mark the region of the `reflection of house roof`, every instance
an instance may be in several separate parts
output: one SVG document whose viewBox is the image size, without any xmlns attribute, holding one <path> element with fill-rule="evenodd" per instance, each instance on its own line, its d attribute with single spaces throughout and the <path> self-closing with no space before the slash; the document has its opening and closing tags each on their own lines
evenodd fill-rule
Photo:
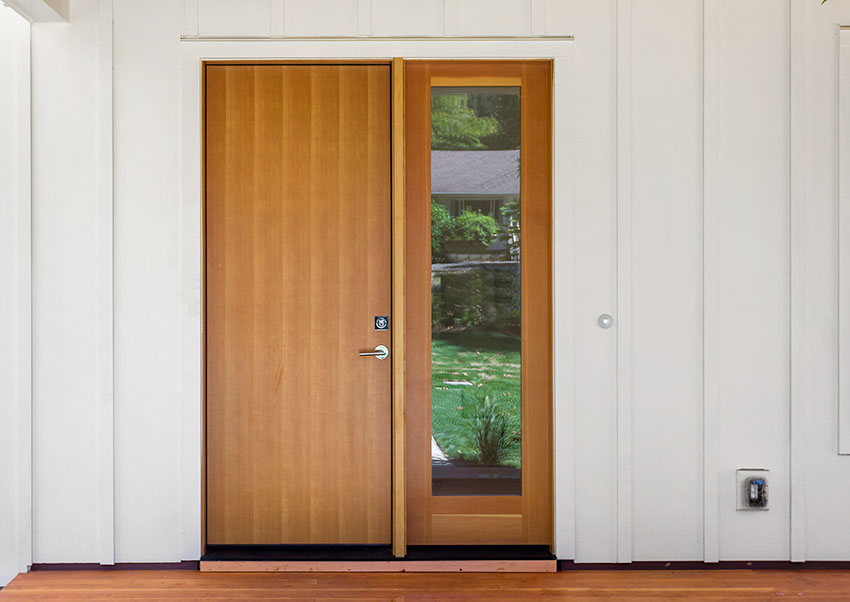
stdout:
<svg viewBox="0 0 850 602">
<path fill-rule="evenodd" d="M 431 151 L 431 194 L 520 194 L 519 150 L 500 150 L 498 151 Z"/>
</svg>

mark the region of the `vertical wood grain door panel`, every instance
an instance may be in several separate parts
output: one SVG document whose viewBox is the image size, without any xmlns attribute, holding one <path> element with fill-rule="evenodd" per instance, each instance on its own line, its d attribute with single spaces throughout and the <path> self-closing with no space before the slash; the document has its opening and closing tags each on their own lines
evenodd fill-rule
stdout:
<svg viewBox="0 0 850 602">
<path fill-rule="evenodd" d="M 391 331 L 375 331 L 374 316 L 391 314 L 390 135 L 390 65 L 230 65 L 213 64 L 205 66 L 205 251 L 207 544 L 388 544 L 391 538 L 391 361 L 357 356 L 381 343 L 391 348 Z"/>
</svg>

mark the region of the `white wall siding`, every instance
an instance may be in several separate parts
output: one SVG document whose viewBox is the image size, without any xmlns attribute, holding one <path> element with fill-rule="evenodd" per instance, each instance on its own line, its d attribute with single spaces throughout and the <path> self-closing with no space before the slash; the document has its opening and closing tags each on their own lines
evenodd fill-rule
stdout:
<svg viewBox="0 0 850 602">
<path fill-rule="evenodd" d="M 313 37 L 352 36 L 357 34 L 358 9 L 357 0 L 287 0 L 285 8 L 286 35 L 296 37 Z"/>
<path fill-rule="evenodd" d="M 586 20 L 572 17 L 573 11 L 578 10 L 585 10 L 596 6 L 596 10 L 589 11 L 603 17 L 610 8 L 611 0 L 599 1 L 584 8 L 587 0 L 533 0 L 532 9 L 537 5 L 537 10 L 542 10 L 543 16 L 544 34 L 548 36 L 561 36 L 574 35 L 577 30 L 575 28 L 580 26 Z M 537 35 L 536 30 L 532 34 Z"/>
<path fill-rule="evenodd" d="M 387 37 L 418 37 L 464 36 L 469 37 L 570 35 L 562 19 L 571 0 L 419 0 L 412 2 L 385 0 L 242 0 L 238 3 L 228 0 L 185 0 L 182 36 L 189 37 L 252 38 L 287 37 L 339 37 L 362 36 Z"/>
<path fill-rule="evenodd" d="M 718 291 L 719 391 L 718 478 L 720 543 L 720 559 L 789 559 L 789 385 L 790 381 L 789 208 L 790 123 L 789 118 L 789 4 L 766 0 L 745 2 L 725 0 L 720 3 L 718 107 L 719 127 L 719 262 Z M 735 508 L 735 470 L 739 468 L 770 468 L 770 512 L 738 512 Z"/>
<path fill-rule="evenodd" d="M 444 0 L 421 0 L 415 3 L 401 3 L 395 0 L 371 0 L 371 34 L 380 37 L 403 36 L 441 36 L 444 32 Z"/>
<path fill-rule="evenodd" d="M 617 329 L 602 330 L 597 323 L 598 316 L 604 312 L 616 316 L 617 216 L 617 67 L 616 0 L 574 0 L 562 22 L 573 24 L 576 38 L 575 99 L 576 128 L 575 133 L 575 223 L 582 227 L 575 227 L 575 369 L 575 534 L 575 559 L 591 562 L 615 561 L 617 556 L 617 380 Z M 593 257 L 593 262 L 577 259 Z"/>
<path fill-rule="evenodd" d="M 838 153 L 840 177 L 839 182 L 838 233 L 839 253 L 839 301 L 840 305 L 839 326 L 839 453 L 843 455 L 850 455 L 850 27 L 840 30 L 839 37 L 839 84 L 838 97 L 839 101 L 838 130 L 839 142 Z"/>
<path fill-rule="evenodd" d="M 198 0 L 194 4 L 197 8 L 196 20 L 197 26 L 197 35 L 203 36 L 240 37 L 268 37 L 270 33 L 270 4 L 269 0 L 240 0 L 238 9 L 234 11 L 234 3 L 230 0 Z"/>
<path fill-rule="evenodd" d="M 25 19 L 6 6 L 0 6 L 0 79 L 4 84 L 0 89 L 0 334 L 0 466 L 0 585 L 5 584 L 19 572 L 25 571 L 31 562 L 31 445 L 30 282 L 30 214 L 29 184 L 30 166 L 29 143 L 29 25 Z"/>
<path fill-rule="evenodd" d="M 133 0 L 116 0 L 114 8 L 115 65 L 114 129 L 115 167 L 115 449 L 116 561 L 180 561 L 179 538 L 180 480 L 179 359 L 180 268 L 179 261 L 179 117 L 178 46 L 180 7 L 171 0 L 157 0 L 140 3 Z"/>
<path fill-rule="evenodd" d="M 798 72 L 792 86 L 805 92 L 805 103 L 801 126 L 806 134 L 802 157 L 803 191 L 805 198 L 805 246 L 798 245 L 794 251 L 803 255 L 805 277 L 804 299 L 794 299 L 793 303 L 805 302 L 804 374 L 806 387 L 801 402 L 805 409 L 806 422 L 801 427 L 805 445 L 804 469 L 806 558 L 824 560 L 842 560 L 850 557 L 850 514 L 846 510 L 850 502 L 850 457 L 838 455 L 839 307 L 838 302 L 838 256 L 839 176 L 848 158 L 839 156 L 839 114 L 847 114 L 848 98 L 838 96 L 838 63 L 839 25 L 850 26 L 850 3 L 829 1 L 824 5 L 805 3 L 801 17 L 804 43 L 801 47 L 804 69 Z M 831 492 L 828 497 L 821 494 L 825 487 Z"/>
<path fill-rule="evenodd" d="M 554 238 L 574 244 L 574 265 L 557 268 L 557 290 L 573 290 L 570 340 L 556 339 L 556 355 L 573 358 L 570 396 L 556 400 L 575 414 L 556 434 L 559 454 L 576 462 L 557 466 L 561 509 L 574 515 L 556 518 L 561 555 L 580 561 L 792 559 L 791 515 L 797 527 L 793 559 L 850 560 L 850 457 L 838 456 L 838 145 L 838 24 L 850 25 L 850 0 L 637 0 L 410 0 L 249 0 L 114 0 L 114 147 L 114 560 L 165 562 L 199 557 L 199 407 L 199 238 L 180 238 L 187 228 L 199 231 L 197 199 L 182 198 L 197 185 L 197 166 L 183 148 L 195 148 L 201 123 L 183 119 L 183 107 L 196 93 L 198 61 L 205 47 L 221 52 L 238 47 L 256 57 L 285 57 L 292 44 L 329 53 L 352 47 L 333 41 L 180 42 L 180 37 L 402 37 L 575 35 L 574 45 L 571 224 L 559 221 Z M 33 29 L 33 504 L 34 562 L 102 562 L 111 522 L 102 510 L 112 486 L 103 479 L 104 442 L 99 388 L 108 380 L 98 353 L 106 246 L 97 246 L 105 140 L 100 138 L 98 0 L 73 0 L 70 25 L 38 24 Z M 735 468 L 770 468 L 771 508 L 768 512 L 736 512 Z M 0 198 L 0 324 L 4 332 L 15 323 L 8 221 L 13 214 Z M 363 55 L 391 56 L 407 42 L 352 41 Z M 476 44 L 497 56 L 505 42 L 426 42 L 435 53 Z M 0 571 L 4 566 L 5 511 L 16 503 L 0 488 Z M 22 357 L 2 338 L 0 372 Z M 0 433 L 6 427 L 8 378 L 0 382 Z M 5 484 L 8 468 L 5 435 L 0 438 L 0 478 Z M 602 312 L 615 316 L 615 327 L 604 331 L 595 322 Z M 7 55 L 0 52 L 0 70 L 7 70 Z"/>
<path fill-rule="evenodd" d="M 698 0 L 646 0 L 636 3 L 633 10 L 631 138 L 632 144 L 632 309 L 632 550 L 633 560 L 702 559 L 702 241 L 702 3 Z M 678 24 L 669 28 L 669 19 Z"/>
<path fill-rule="evenodd" d="M 0 254 L 0 281 L 6 285 L 0 288 L 0 332 L 15 333 L 17 329 L 17 251 L 16 247 L 17 187 L 15 172 L 18 160 L 17 155 L 16 115 L 17 93 L 16 85 L 0 88 L 0 171 Z M 15 403 L 4 403 L 0 409 L 0 482 L 14 484 L 16 480 L 16 461 L 17 456 L 16 417 L 17 409 Z M 15 539 L 15 495 L 0 496 L 0 578 L 8 579 L 13 573 L 15 551 L 13 543 Z M 0 399 L 11 400 L 16 399 L 17 379 L 17 348 L 15 335 L 0 337 Z M 14 54 L 17 50 L 14 33 L 18 21 L 23 19 L 5 6 L 0 11 L 0 40 L 3 44 L 2 53 Z M 16 61 L 4 61 L 0 66 L 0 77 L 4 81 L 16 82 Z"/>
<path fill-rule="evenodd" d="M 531 0 L 458 0 L 458 34 L 462 36 L 526 36 L 531 35 Z"/>
<path fill-rule="evenodd" d="M 98 16 L 96 0 L 76 0 L 71 7 L 71 24 L 35 24 L 32 30 L 33 184 L 32 193 L 33 250 L 33 562 L 98 562 L 99 508 L 98 456 L 99 452 L 97 368 L 97 251 L 96 228 L 97 176 L 97 58 L 96 51 Z"/>
</svg>

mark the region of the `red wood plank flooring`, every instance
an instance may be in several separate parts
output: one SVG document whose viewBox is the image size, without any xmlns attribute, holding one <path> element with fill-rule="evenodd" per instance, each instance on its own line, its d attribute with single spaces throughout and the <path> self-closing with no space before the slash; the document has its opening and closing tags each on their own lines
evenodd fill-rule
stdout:
<svg viewBox="0 0 850 602">
<path fill-rule="evenodd" d="M 811 600 L 850 600 L 850 570 L 722 570 L 678 571 L 573 571 L 545 574 L 434 574 L 245 573 L 228 574 L 187 571 L 39 571 L 18 575 L 0 594 L 0 602 L 64 600 L 292 600 L 296 599 L 323 600 L 528 600 L 545 598 L 577 600 L 595 600 L 609 598 L 637 600 L 679 599 L 732 601 L 806 597 Z"/>
</svg>

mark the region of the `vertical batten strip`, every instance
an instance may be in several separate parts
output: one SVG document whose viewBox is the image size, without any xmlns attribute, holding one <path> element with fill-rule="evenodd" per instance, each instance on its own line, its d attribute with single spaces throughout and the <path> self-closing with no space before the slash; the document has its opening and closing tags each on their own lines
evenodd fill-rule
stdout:
<svg viewBox="0 0 850 602">
<path fill-rule="evenodd" d="M 808 4 L 791 0 L 790 5 L 790 203 L 790 280 L 791 284 L 790 315 L 790 506 L 790 559 L 794 562 L 806 561 L 806 516 L 805 511 L 806 489 L 806 359 L 807 355 L 806 316 L 806 227 L 806 162 L 808 154 L 806 124 L 806 48 Z"/>
<path fill-rule="evenodd" d="M 839 170 L 839 205 L 838 209 L 839 221 L 838 241 L 839 249 L 838 263 L 839 313 L 838 369 L 839 377 L 839 415 L 838 454 L 850 454 L 850 28 L 844 27 L 839 30 Z"/>
<path fill-rule="evenodd" d="M 631 458 L 632 436 L 632 361 L 631 320 L 632 269 L 631 265 L 632 243 L 632 119 L 632 18 L 633 0 L 618 0 L 617 7 L 617 248 L 617 308 L 618 313 L 617 344 L 617 562 L 632 562 L 632 462 Z"/>
<path fill-rule="evenodd" d="M 270 0 L 269 5 L 269 34 L 271 38 L 285 37 L 285 0 Z"/>
<path fill-rule="evenodd" d="M 24 36 L 18 40 L 17 77 L 18 100 L 16 113 L 17 133 L 17 191 L 16 206 L 17 232 L 16 236 L 17 276 L 16 286 L 17 300 L 17 460 L 16 498 L 17 502 L 15 522 L 16 534 L 16 571 L 25 573 L 32 562 L 32 270 L 31 167 L 31 73 L 30 28 L 26 27 Z"/>
<path fill-rule="evenodd" d="M 575 204 L 573 167 L 574 163 L 574 81 L 573 46 L 569 45 L 566 56 L 554 60 L 554 91 L 555 105 L 564 98 L 565 110 L 553 114 L 554 136 L 553 170 L 554 174 L 553 219 L 553 291 L 554 295 L 553 330 L 554 347 L 553 352 L 554 376 L 553 406 L 554 446 L 554 507 L 554 527 L 555 553 L 558 558 L 575 559 L 575 297 Z"/>
<path fill-rule="evenodd" d="M 444 0 L 444 34 L 447 36 L 458 36 L 458 20 L 459 0 Z"/>
<path fill-rule="evenodd" d="M 199 37 L 199 0 L 183 0 L 183 11 L 182 34 L 183 38 Z"/>
<path fill-rule="evenodd" d="M 704 71 L 703 126 L 704 138 L 703 161 L 703 402 L 703 518 L 704 562 L 719 562 L 719 519 L 717 470 L 719 365 L 719 308 L 718 304 L 719 270 L 719 96 L 719 0 L 704 0 Z"/>
<path fill-rule="evenodd" d="M 97 300 L 97 409 L 99 438 L 98 453 L 98 518 L 99 522 L 98 545 L 98 561 L 102 564 L 115 564 L 114 533 L 114 369 L 113 242 L 113 0 L 99 0 L 97 53 L 98 69 L 98 162 L 98 182 L 96 230 L 98 263 Z"/>
<path fill-rule="evenodd" d="M 372 35 L 372 0 L 358 0 L 357 5 L 357 36 L 362 36 L 367 37 Z"/>
<path fill-rule="evenodd" d="M 530 32 L 532 36 L 541 36 L 545 35 L 546 23 L 545 12 L 546 4 L 545 0 L 531 0 L 531 5 L 530 9 L 531 13 L 531 30 Z"/>
<path fill-rule="evenodd" d="M 405 500 L 406 486 L 405 434 L 406 430 L 405 409 L 405 289 L 405 180 L 404 87 L 404 63 L 402 58 L 394 58 L 392 66 L 392 317 L 393 365 L 392 388 L 393 422 L 392 445 L 393 471 L 392 540 L 393 554 L 398 557 L 406 556 L 406 504 Z"/>
</svg>

